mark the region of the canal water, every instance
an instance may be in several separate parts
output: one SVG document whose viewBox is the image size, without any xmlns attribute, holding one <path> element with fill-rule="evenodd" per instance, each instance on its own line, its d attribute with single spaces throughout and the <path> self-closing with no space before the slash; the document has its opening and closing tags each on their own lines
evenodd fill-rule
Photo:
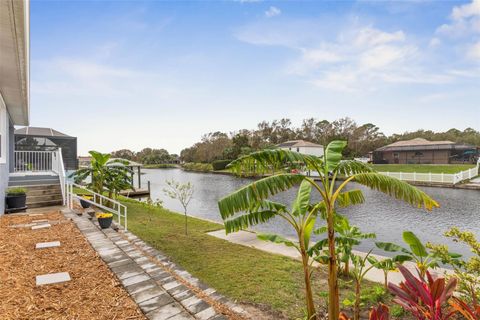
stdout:
<svg viewBox="0 0 480 320">
<path fill-rule="evenodd" d="M 407 230 L 413 231 L 423 242 L 444 243 L 449 245 L 452 251 L 469 256 L 470 252 L 467 247 L 450 241 L 442 234 L 452 226 L 457 226 L 461 229 L 474 232 L 480 239 L 480 191 L 445 188 L 434 188 L 422 187 L 422 189 L 440 204 L 440 208 L 429 211 L 415 208 L 395 199 L 357 184 L 352 184 L 351 188 L 362 189 L 367 201 L 363 204 L 343 209 L 339 212 L 349 218 L 350 223 L 359 226 L 363 232 L 373 232 L 377 234 L 377 241 L 392 242 L 402 245 L 402 231 Z M 189 214 L 195 216 L 221 222 L 217 203 L 220 198 L 253 181 L 227 175 L 206 173 L 187 172 L 180 169 L 145 169 L 141 180 L 145 188 L 148 180 L 151 184 L 151 198 L 163 200 L 163 206 L 172 210 L 182 212 L 182 208 L 178 201 L 170 199 L 164 195 L 163 190 L 166 186 L 165 180 L 172 179 L 182 182 L 190 182 L 194 185 L 195 193 L 188 209 Z M 281 219 L 276 219 L 267 224 L 257 226 L 252 229 L 261 232 L 277 233 L 287 237 L 294 237 L 291 227 Z M 274 200 L 289 205 L 296 195 L 296 190 L 292 189 L 275 196 Z M 373 242 L 366 240 L 357 248 L 362 251 L 368 251 L 374 247 Z M 323 225 L 323 221 L 319 219 L 318 226 Z M 378 254 L 383 252 L 374 249 Z M 320 239 L 321 235 L 315 238 Z"/>
</svg>

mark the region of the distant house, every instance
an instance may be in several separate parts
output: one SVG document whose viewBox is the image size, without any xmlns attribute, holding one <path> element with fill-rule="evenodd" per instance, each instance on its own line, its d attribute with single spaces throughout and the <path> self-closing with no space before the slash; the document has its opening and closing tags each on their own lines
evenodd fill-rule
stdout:
<svg viewBox="0 0 480 320">
<path fill-rule="evenodd" d="M 444 164 L 467 163 L 474 163 L 478 157 L 479 148 L 473 145 L 461 144 L 449 141 L 431 141 L 421 138 L 417 138 L 410 140 L 398 141 L 394 143 L 387 145 L 377 149 L 373 152 L 373 163 L 400 164 Z"/>
<path fill-rule="evenodd" d="M 288 150 L 300 153 L 302 154 L 318 156 L 323 156 L 324 152 L 324 147 L 321 145 L 310 142 L 303 140 L 290 140 L 292 141 L 288 141 L 278 144 L 277 147 L 281 149 Z"/>
<path fill-rule="evenodd" d="M 77 138 L 62 133 L 51 128 L 31 127 L 24 127 L 14 131 L 15 138 L 15 150 L 22 151 L 20 150 L 43 151 L 52 151 L 61 148 L 65 170 L 74 170 L 78 169 L 77 156 Z"/>
</svg>

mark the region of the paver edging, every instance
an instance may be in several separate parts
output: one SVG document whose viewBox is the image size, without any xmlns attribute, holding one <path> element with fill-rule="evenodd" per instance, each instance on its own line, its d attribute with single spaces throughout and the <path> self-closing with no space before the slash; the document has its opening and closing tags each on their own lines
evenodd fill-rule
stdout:
<svg viewBox="0 0 480 320">
<path fill-rule="evenodd" d="M 238 318 L 250 319 L 245 310 L 211 288 L 202 283 L 185 270 L 175 264 L 159 251 L 128 231 L 120 230 L 101 229 L 90 220 L 83 216 L 79 216 L 70 211 L 61 211 L 74 222 L 88 241 L 113 272 L 133 299 L 149 319 L 156 319 L 168 304 L 150 309 L 147 304 L 152 300 L 167 296 L 180 307 L 179 319 L 188 319 L 187 314 L 193 319 L 227 319 L 223 312 L 230 313 Z M 122 276 L 121 270 L 125 271 L 131 263 L 136 272 L 128 276 Z M 197 297 L 198 301 L 186 307 L 183 301 L 192 297 Z M 158 294 L 146 299 L 147 293 L 141 293 L 149 290 Z M 155 290 L 156 286 L 162 290 Z M 218 313 L 217 308 L 222 311 Z M 172 319 L 177 317 L 176 313 Z"/>
</svg>

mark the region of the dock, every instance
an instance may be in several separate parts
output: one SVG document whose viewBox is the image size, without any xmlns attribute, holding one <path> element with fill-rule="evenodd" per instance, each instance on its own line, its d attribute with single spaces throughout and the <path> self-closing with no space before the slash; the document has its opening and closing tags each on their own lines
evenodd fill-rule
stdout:
<svg viewBox="0 0 480 320">
<path fill-rule="evenodd" d="M 121 190 L 123 191 L 119 192 L 119 195 L 127 197 L 132 197 L 149 196 L 150 194 L 150 190 L 146 188 L 141 188 L 137 189 L 133 189 Z"/>
</svg>

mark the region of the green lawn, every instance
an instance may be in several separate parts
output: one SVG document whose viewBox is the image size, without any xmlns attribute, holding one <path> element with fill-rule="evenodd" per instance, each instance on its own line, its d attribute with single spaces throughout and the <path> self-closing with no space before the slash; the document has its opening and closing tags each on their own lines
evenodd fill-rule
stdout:
<svg viewBox="0 0 480 320">
<path fill-rule="evenodd" d="M 406 164 L 375 164 L 371 166 L 376 170 L 382 172 L 406 172 L 429 173 L 441 173 L 450 174 L 455 173 L 469 169 L 474 167 L 474 165 L 467 164 L 443 165 L 428 165 Z"/>
<path fill-rule="evenodd" d="M 295 319 L 303 316 L 304 304 L 302 286 L 303 277 L 301 263 L 286 257 L 271 254 L 251 248 L 231 243 L 205 234 L 207 232 L 220 229 L 221 225 L 189 217 L 189 236 L 184 236 L 184 216 L 161 208 L 146 205 L 130 200 L 124 201 L 128 208 L 128 222 L 129 230 L 163 252 L 174 261 L 207 284 L 229 297 L 239 301 L 259 304 L 275 312 L 281 312 L 290 318 Z M 315 299 L 319 304 L 323 304 L 323 300 L 320 296 L 321 292 L 326 290 L 326 273 L 323 268 L 315 270 L 314 275 Z M 350 288 L 346 289 L 347 285 L 342 284 L 342 295 L 351 294 Z M 373 291 L 374 287 L 372 283 L 365 283 L 368 290 Z"/>
</svg>

